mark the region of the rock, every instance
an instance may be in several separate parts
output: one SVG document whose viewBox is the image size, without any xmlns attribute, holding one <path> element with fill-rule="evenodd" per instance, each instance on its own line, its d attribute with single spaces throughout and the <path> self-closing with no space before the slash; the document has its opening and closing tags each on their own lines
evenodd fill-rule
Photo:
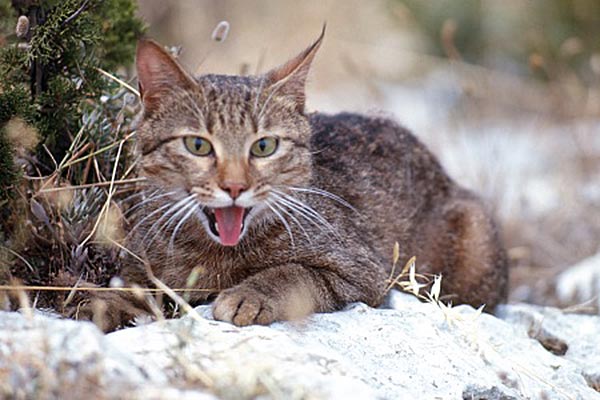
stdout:
<svg viewBox="0 0 600 400">
<path fill-rule="evenodd" d="M 529 336 L 539 341 L 544 348 L 555 348 L 559 346 L 562 350 L 563 358 L 575 364 L 581 369 L 581 373 L 590 387 L 600 392 L 600 354 L 598 350 L 600 342 L 600 317 L 588 315 L 568 314 L 554 308 L 526 305 L 503 306 L 499 311 L 499 316 Z"/>
<path fill-rule="evenodd" d="M 92 323 L 60 319 L 54 316 L 37 313 L 29 317 L 23 314 L 0 311 L 0 398 L 23 399 L 128 398 L 147 398 L 176 399 L 185 398 L 184 393 L 173 388 L 163 388 L 166 382 L 166 374 L 159 369 L 153 369 L 152 374 L 148 376 L 142 365 L 135 364 L 131 355 L 119 351 L 111 345 L 107 337 Z M 209 400 L 215 397 L 206 395 L 205 397 L 193 396 L 194 399 Z"/>
<path fill-rule="evenodd" d="M 556 294 L 560 301 L 565 304 L 582 303 L 592 303 L 590 305 L 595 306 L 595 311 L 600 311 L 600 252 L 577 263 L 573 266 L 560 273 L 557 277 L 555 282 Z"/>
<path fill-rule="evenodd" d="M 592 399 L 600 397 L 593 387 L 598 388 L 600 371 L 598 340 L 600 336 L 600 317 L 564 314 L 558 310 L 525 305 L 510 305 L 500 308 L 500 319 L 463 305 L 444 311 L 436 305 L 420 303 L 410 296 L 394 292 L 386 309 L 373 309 L 357 303 L 340 312 L 314 315 L 303 321 L 240 328 L 211 319 L 210 306 L 197 307 L 197 312 L 176 320 L 160 321 L 104 335 L 90 323 L 69 321 L 39 314 L 30 319 L 20 313 L 0 313 L 0 394 L 6 397 L 27 398 L 36 397 L 57 398 L 72 397 L 135 398 L 266 399 L 273 398 L 296 399 L 416 399 Z"/>
</svg>

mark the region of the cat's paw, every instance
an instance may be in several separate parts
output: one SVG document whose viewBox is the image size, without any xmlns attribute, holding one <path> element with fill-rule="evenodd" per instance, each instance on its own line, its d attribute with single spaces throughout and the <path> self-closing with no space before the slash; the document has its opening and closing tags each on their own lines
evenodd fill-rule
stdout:
<svg viewBox="0 0 600 400">
<path fill-rule="evenodd" d="M 274 300 L 252 288 L 243 286 L 233 287 L 220 293 L 214 302 L 213 307 L 213 315 L 216 320 L 224 321 L 232 323 L 238 326 L 246 326 L 255 324 L 266 325 L 276 321 L 275 310 L 276 304 Z"/>
</svg>

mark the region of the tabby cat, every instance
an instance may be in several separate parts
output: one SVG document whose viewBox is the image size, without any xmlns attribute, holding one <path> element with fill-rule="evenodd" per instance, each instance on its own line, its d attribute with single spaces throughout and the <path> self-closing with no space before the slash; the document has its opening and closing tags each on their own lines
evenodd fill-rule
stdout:
<svg viewBox="0 0 600 400">
<path fill-rule="evenodd" d="M 140 174 L 147 177 L 143 200 L 136 205 L 127 247 L 146 262 L 128 261 L 121 274 L 126 283 L 150 285 L 144 264 L 151 268 L 153 275 L 171 288 L 185 288 L 194 270 L 193 288 L 208 290 L 191 293 L 190 302 L 194 304 L 213 299 L 213 317 L 236 325 L 267 324 L 314 312 L 330 312 L 359 301 L 375 307 L 382 304 L 395 241 L 399 243 L 401 264 L 416 255 L 419 273 L 443 274 L 443 294 L 454 303 L 486 304 L 489 311 L 505 299 L 507 287 L 507 261 L 494 220 L 477 196 L 453 183 L 432 154 L 412 134 L 389 119 L 346 113 L 332 115 L 305 112 L 305 83 L 309 68 L 324 36 L 293 59 L 261 76 L 202 75 L 194 78 L 162 47 L 149 39 L 138 42 L 137 69 L 144 110 L 137 133 Z M 114 325 L 146 310 L 133 301 L 127 307 L 119 306 L 108 313 Z"/>
</svg>

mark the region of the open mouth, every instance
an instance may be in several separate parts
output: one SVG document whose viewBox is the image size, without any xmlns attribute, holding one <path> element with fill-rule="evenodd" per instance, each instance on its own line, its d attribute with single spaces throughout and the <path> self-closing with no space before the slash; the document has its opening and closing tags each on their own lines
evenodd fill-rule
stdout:
<svg viewBox="0 0 600 400">
<path fill-rule="evenodd" d="M 229 207 L 219 208 L 204 208 L 203 211 L 207 217 L 209 228 L 212 234 L 219 238 L 221 244 L 225 246 L 235 246 L 239 241 L 245 225 L 245 220 L 251 209 L 252 208 L 246 208 L 234 206 Z"/>
</svg>

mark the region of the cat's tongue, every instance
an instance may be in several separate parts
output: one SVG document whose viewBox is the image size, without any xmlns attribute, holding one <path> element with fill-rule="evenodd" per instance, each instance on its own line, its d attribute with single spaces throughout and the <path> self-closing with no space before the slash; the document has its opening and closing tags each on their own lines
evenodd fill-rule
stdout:
<svg viewBox="0 0 600 400">
<path fill-rule="evenodd" d="M 231 206 L 232 207 L 220 208 L 215 208 L 214 211 L 216 220 L 218 227 L 219 237 L 222 245 L 227 246 L 235 246 L 239 241 L 243 225 L 244 209 L 243 207 Z"/>
</svg>

